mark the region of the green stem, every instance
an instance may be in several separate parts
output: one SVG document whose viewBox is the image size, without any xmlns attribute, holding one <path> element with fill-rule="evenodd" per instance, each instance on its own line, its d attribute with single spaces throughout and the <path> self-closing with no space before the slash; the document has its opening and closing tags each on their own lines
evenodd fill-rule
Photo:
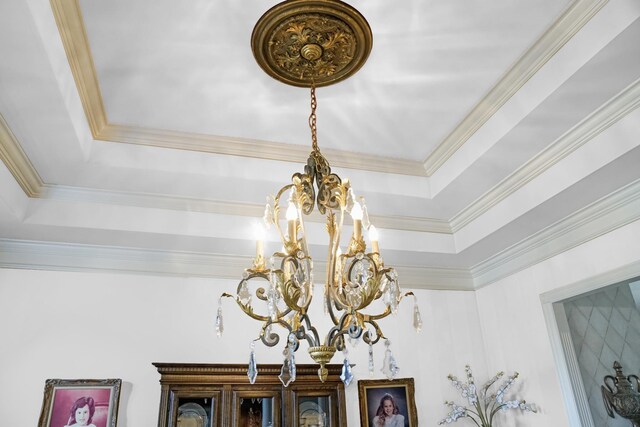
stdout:
<svg viewBox="0 0 640 427">
<path fill-rule="evenodd" d="M 492 411 L 490 415 L 490 423 L 491 423 L 495 415 L 504 405 L 505 404 L 502 404 L 500 405 L 494 409 Z"/>
<path fill-rule="evenodd" d="M 478 427 L 485 427 L 483 426 L 482 426 L 472 417 L 468 415 L 466 416 L 471 419 Z"/>
<path fill-rule="evenodd" d="M 477 414 L 480 420 L 482 427 L 488 427 L 487 420 L 481 406 L 479 401 L 476 395 L 476 402 L 474 405 L 477 411 Z"/>
</svg>

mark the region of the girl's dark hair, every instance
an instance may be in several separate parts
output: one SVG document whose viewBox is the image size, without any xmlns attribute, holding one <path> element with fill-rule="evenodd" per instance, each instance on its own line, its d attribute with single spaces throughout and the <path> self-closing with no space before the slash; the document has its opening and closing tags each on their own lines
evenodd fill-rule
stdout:
<svg viewBox="0 0 640 427">
<path fill-rule="evenodd" d="M 76 423 L 75 414 L 77 410 L 84 407 L 88 405 L 90 417 L 89 416 L 88 424 L 91 424 L 93 416 L 95 412 L 95 403 L 93 397 L 81 397 L 75 401 L 70 410 L 70 416 L 67 425 L 71 425 Z"/>
</svg>

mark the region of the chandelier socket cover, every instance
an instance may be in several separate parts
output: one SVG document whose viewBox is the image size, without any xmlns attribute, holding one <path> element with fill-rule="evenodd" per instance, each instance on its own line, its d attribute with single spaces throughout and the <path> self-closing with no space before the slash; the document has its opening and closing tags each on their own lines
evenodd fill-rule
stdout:
<svg viewBox="0 0 640 427">
<path fill-rule="evenodd" d="M 269 9 L 259 20 L 254 28 L 251 41 L 253 53 L 258 63 L 268 75 L 284 83 L 298 87 L 324 86 L 336 83 L 347 78 L 359 70 L 365 63 L 372 48 L 373 40 L 371 29 L 367 21 L 356 9 L 345 3 L 338 0 L 286 0 Z"/>
</svg>

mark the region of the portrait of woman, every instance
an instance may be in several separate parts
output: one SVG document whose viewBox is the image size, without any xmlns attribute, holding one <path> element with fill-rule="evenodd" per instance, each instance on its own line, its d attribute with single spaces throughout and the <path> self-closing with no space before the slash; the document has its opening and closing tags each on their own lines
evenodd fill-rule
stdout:
<svg viewBox="0 0 640 427">
<path fill-rule="evenodd" d="M 391 394 L 387 393 L 380 400 L 379 406 L 376 411 L 376 415 L 373 420 L 373 427 L 405 427 L 405 421 L 404 416 L 400 414 L 400 410 L 395 400 Z"/>
</svg>

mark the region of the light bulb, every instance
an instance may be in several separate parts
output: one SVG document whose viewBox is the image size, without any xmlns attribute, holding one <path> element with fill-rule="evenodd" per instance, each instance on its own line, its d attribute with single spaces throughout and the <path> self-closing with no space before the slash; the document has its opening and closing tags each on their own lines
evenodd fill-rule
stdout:
<svg viewBox="0 0 640 427">
<path fill-rule="evenodd" d="M 377 230 L 375 226 L 371 225 L 368 231 L 369 237 L 372 242 L 377 242 L 379 239 L 379 235 Z"/>
<path fill-rule="evenodd" d="M 375 253 L 379 253 L 379 245 L 378 241 L 379 237 L 377 230 L 375 226 L 371 225 L 369 228 L 369 236 L 371 243 L 372 247 L 372 251 Z"/>
<path fill-rule="evenodd" d="M 287 209 L 286 214 L 286 220 L 289 221 L 296 220 L 298 216 L 298 212 L 296 207 L 295 204 L 290 202 Z"/>
<path fill-rule="evenodd" d="M 260 223 L 254 225 L 254 231 L 256 238 L 256 260 L 258 261 L 264 258 L 264 247 L 265 229 Z"/>
<path fill-rule="evenodd" d="M 361 207 L 359 203 L 355 202 L 351 210 L 351 215 L 353 220 L 356 220 L 361 221 L 363 217 L 363 212 Z"/>
<path fill-rule="evenodd" d="M 255 240 L 260 241 L 264 241 L 266 232 L 265 228 L 262 224 L 258 223 L 254 225 L 254 230 Z"/>
</svg>

